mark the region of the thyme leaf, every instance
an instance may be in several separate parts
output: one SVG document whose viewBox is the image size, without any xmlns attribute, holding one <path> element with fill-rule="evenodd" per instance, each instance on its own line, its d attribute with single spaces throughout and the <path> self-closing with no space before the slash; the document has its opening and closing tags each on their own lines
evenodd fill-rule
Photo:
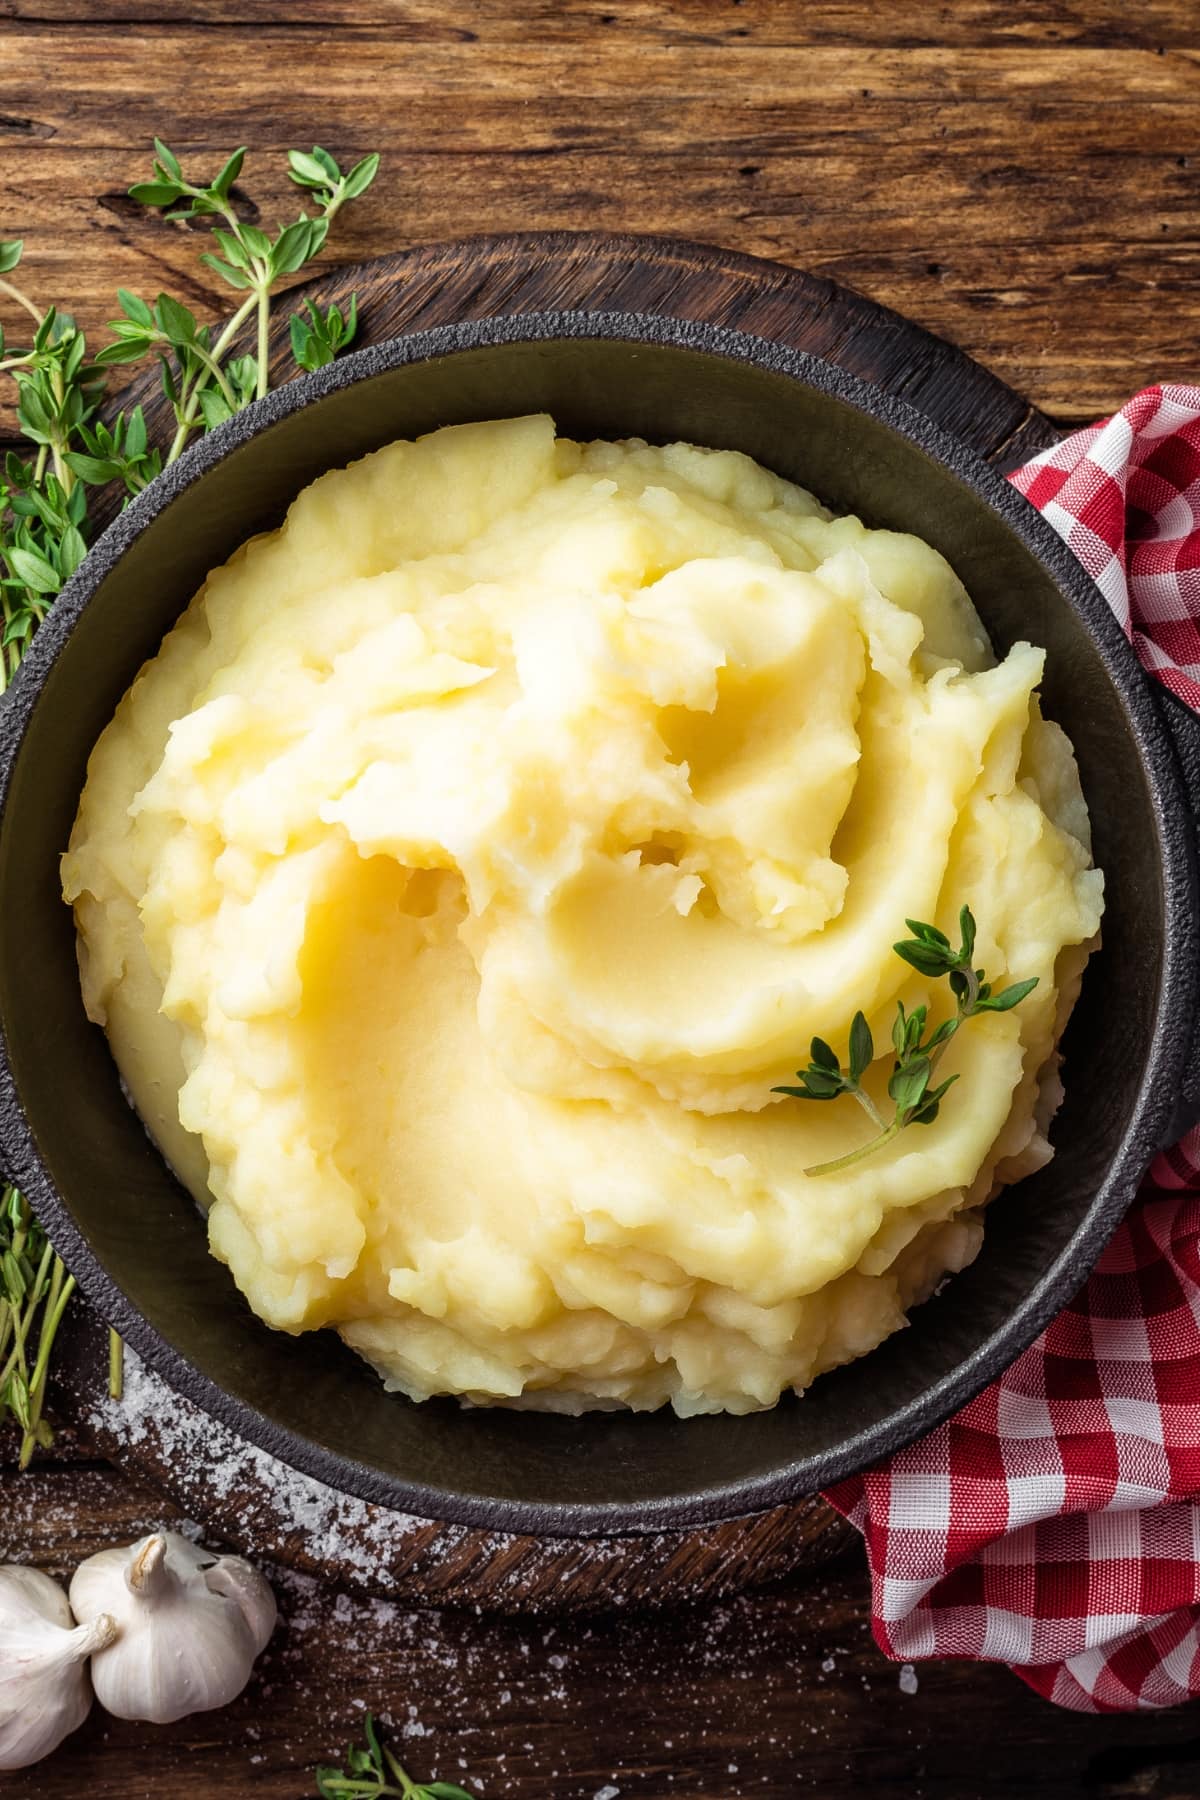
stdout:
<svg viewBox="0 0 1200 1800">
<path fill-rule="evenodd" d="M 350 1746 L 344 1767 L 322 1766 L 315 1771 L 316 1788 L 322 1800 L 476 1800 L 469 1791 L 455 1784 L 442 1782 L 423 1784 L 414 1781 L 382 1742 L 372 1715 L 367 1714 L 364 1728 L 366 1746 Z"/>
</svg>

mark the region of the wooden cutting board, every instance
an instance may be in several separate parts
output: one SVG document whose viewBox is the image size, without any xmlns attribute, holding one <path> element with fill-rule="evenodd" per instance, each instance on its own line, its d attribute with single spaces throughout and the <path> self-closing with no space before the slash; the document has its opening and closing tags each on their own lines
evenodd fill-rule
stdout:
<svg viewBox="0 0 1200 1800">
<path fill-rule="evenodd" d="M 829 1561 L 846 1550 L 855 1534 L 818 1498 L 693 1532 L 658 1532 L 647 1536 L 565 1541 L 480 1532 L 403 1516 L 344 1496 L 286 1468 L 208 1417 L 129 1357 L 126 1400 L 118 1405 L 105 1398 L 105 1332 L 82 1302 L 68 1315 L 55 1404 L 93 1449 L 172 1497 L 204 1531 L 258 1558 L 277 1561 L 360 1591 L 391 1595 L 409 1605 L 469 1605 L 501 1611 L 594 1610 L 618 1605 L 659 1606 L 724 1596 Z M 565 308 L 656 313 L 729 326 L 823 356 L 915 406 L 1002 469 L 1010 469 L 1055 441 L 1059 434 L 1045 415 L 963 353 L 898 315 L 825 278 L 693 243 L 646 237 L 561 233 L 495 236 L 431 245 L 326 273 L 288 295 L 278 309 L 271 362 L 277 381 L 292 374 L 286 321 L 302 295 L 346 308 L 352 292 L 358 295 L 361 346 L 412 330 L 470 318 Z M 143 402 L 154 439 L 166 440 L 173 427 L 155 376 L 142 374 L 119 396 L 119 403 Z"/>
</svg>

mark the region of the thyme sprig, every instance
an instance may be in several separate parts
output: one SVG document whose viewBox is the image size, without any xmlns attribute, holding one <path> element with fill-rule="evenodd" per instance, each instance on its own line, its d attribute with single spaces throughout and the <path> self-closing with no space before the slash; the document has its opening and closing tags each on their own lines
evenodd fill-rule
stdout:
<svg viewBox="0 0 1200 1800">
<path fill-rule="evenodd" d="M 26 1469 L 36 1448 L 51 1444 L 53 1434 L 42 1414 L 51 1353 L 56 1333 L 75 1284 L 50 1245 L 24 1198 L 10 1185 L 0 1195 L 0 1426 L 13 1419 L 20 1431 L 19 1468 Z"/>
<path fill-rule="evenodd" d="M 891 1034 L 895 1057 L 886 1089 L 894 1107 L 892 1119 L 886 1121 L 862 1081 L 875 1056 L 873 1037 L 863 1012 L 856 1011 L 849 1034 L 848 1066 L 844 1069 L 832 1047 L 818 1036 L 811 1039 L 809 1067 L 797 1071 L 797 1085 L 780 1085 L 771 1091 L 802 1099 L 828 1101 L 848 1093 L 857 1100 L 877 1128 L 876 1136 L 839 1158 L 809 1167 L 805 1174 L 821 1175 L 839 1171 L 875 1153 L 911 1124 L 932 1124 L 958 1073 L 934 1085 L 933 1077 L 949 1043 L 966 1021 L 983 1013 L 1011 1011 L 1039 983 L 1036 976 L 994 992 L 982 969 L 973 967 L 977 923 L 965 904 L 959 914 L 960 942 L 957 950 L 937 926 L 907 918 L 905 922 L 913 937 L 894 943 L 893 951 L 917 971 L 932 978 L 948 977 L 957 1010 L 925 1036 L 929 1008 L 921 1004 L 908 1013 L 900 1000 Z"/>
<path fill-rule="evenodd" d="M 414 1781 L 380 1740 L 374 1718 L 368 1713 L 365 1722 L 366 1747 L 353 1746 L 348 1749 L 346 1768 L 320 1767 L 315 1772 L 317 1791 L 323 1800 L 476 1800 L 469 1791 L 455 1784 L 442 1782 L 423 1784 Z"/>
<path fill-rule="evenodd" d="M 151 353 L 159 354 L 163 390 L 174 411 L 177 429 L 165 461 L 173 462 L 195 431 L 214 427 L 269 390 L 268 354 L 271 297 L 281 279 L 302 269 L 324 245 L 332 222 L 345 203 L 362 195 L 376 178 L 380 157 L 372 153 L 345 173 L 323 147 L 288 152 L 289 178 L 304 190 L 318 210 L 279 227 L 274 237 L 239 216 L 232 191 L 245 159 L 245 147 L 234 151 L 211 182 L 201 186 L 187 179 L 176 153 L 156 137 L 152 178 L 129 189 L 132 197 L 174 221 L 221 220 L 211 228 L 217 252 L 204 251 L 199 261 L 245 297 L 221 329 L 199 325 L 189 307 L 161 293 L 153 305 L 124 289 L 117 292 L 123 315 L 109 323 L 115 340 L 99 352 L 100 366 L 136 361 Z M 354 337 L 357 309 L 352 298 L 347 319 L 335 307 L 324 313 L 308 302 L 308 318 L 295 314 L 291 336 L 298 364 L 306 369 L 322 365 L 310 358 L 319 349 L 327 362 Z M 256 319 L 256 349 L 253 355 L 230 356 L 231 348 L 252 316 Z"/>
<path fill-rule="evenodd" d="M 322 248 L 335 215 L 374 181 L 380 158 L 371 154 L 344 174 L 327 150 L 289 151 L 289 175 L 317 208 L 270 235 L 240 220 L 233 191 L 246 151 L 236 150 L 206 187 L 189 182 L 175 153 L 156 138 L 153 177 L 129 190 L 143 204 L 166 207 L 172 220 L 220 219 L 213 234 L 221 256 L 206 251 L 200 260 L 246 298 L 222 328 L 201 325 L 185 304 L 163 293 L 151 304 L 125 289 L 117 291 L 122 316 L 112 324 L 113 338 L 93 359 L 73 316 L 53 306 L 43 307 L 11 279 L 24 255 L 21 240 L 0 241 L 0 296 L 21 314 L 20 340 L 8 341 L 0 322 L 0 373 L 15 382 L 17 423 L 28 448 L 9 450 L 0 466 L 0 694 L 6 689 L 29 642 L 64 584 L 83 560 L 91 535 L 88 489 L 117 489 L 128 500 L 181 454 L 191 436 L 215 426 L 268 390 L 267 339 L 270 300 L 280 281 L 301 269 Z M 20 1193 L 8 1186 L 0 1190 L 0 1425 L 13 1418 L 21 1431 L 20 1466 L 53 1440 L 42 1409 L 55 1335 L 75 1285 Z M 141 406 L 101 417 L 107 370 L 153 355 L 159 359 L 161 384 L 175 416 L 175 434 L 167 446 L 153 444 Z M 319 368 L 354 339 L 358 306 L 353 295 L 344 314 L 334 305 L 323 311 L 309 300 L 291 322 L 291 342 L 298 367 Z M 122 1379 L 120 1338 L 110 1334 L 109 1392 L 119 1398 Z M 251 314 L 257 317 L 257 354 L 233 354 Z"/>
</svg>

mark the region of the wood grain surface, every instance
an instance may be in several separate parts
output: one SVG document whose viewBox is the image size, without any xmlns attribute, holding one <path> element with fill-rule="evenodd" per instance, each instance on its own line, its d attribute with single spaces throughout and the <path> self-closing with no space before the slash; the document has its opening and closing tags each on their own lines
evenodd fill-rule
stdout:
<svg viewBox="0 0 1200 1800">
<path fill-rule="evenodd" d="M 952 340 L 1062 424 L 1105 412 L 1147 379 L 1200 379 L 1197 284 L 1200 268 L 1200 12 L 1191 0 L 865 2 L 860 0 L 385 0 L 0 0 L 0 235 L 27 238 L 26 284 L 99 330 L 119 283 L 150 294 L 164 286 L 215 318 L 226 301 L 197 271 L 195 240 L 127 201 L 157 130 L 204 174 L 238 141 L 252 145 L 239 204 L 269 221 L 294 213 L 297 195 L 281 174 L 285 148 L 320 141 L 345 161 L 376 148 L 385 155 L 377 187 L 338 222 L 326 263 L 412 250 L 435 290 L 438 239 L 529 230 L 667 233 L 779 259 L 849 284 Z M 467 1780 L 484 1796 L 633 1799 L 1002 1800 L 1078 1797 L 1192 1800 L 1200 1793 L 1200 1731 L 1193 1711 L 1136 1719 L 1090 1719 L 1052 1711 L 1003 1671 L 972 1663 L 920 1667 L 917 1690 L 870 1645 L 865 1571 L 856 1549 L 816 1575 L 793 1575 L 756 1595 L 660 1614 L 631 1605 L 575 1622 L 419 1612 L 276 1570 L 284 1621 L 248 1694 L 231 1710 L 158 1731 L 96 1717 L 47 1765 L 0 1781 L 4 1796 L 287 1796 L 312 1794 L 311 1767 L 359 1729 L 365 1705 L 387 1716 L 415 1773 Z M 0 1553 L 66 1574 L 87 1551 L 180 1517 L 179 1507 L 105 1464 L 69 1433 L 33 1473 L 18 1477 L 0 1448 Z"/>
<path fill-rule="evenodd" d="M 0 1777 L 4 1800 L 305 1800 L 315 1794 L 311 1769 L 360 1737 L 365 1704 L 389 1721 L 392 1740 L 414 1775 L 463 1782 L 489 1800 L 652 1800 L 1195 1800 L 1200 1790 L 1200 1735 L 1194 1710 L 1137 1718 L 1092 1718 L 1055 1711 L 998 1667 L 962 1662 L 926 1663 L 908 1674 L 878 1654 L 864 1625 L 864 1576 L 856 1556 L 805 1580 L 716 1605 L 681 1609 L 669 1620 L 628 1607 L 582 1621 L 481 1618 L 473 1611 L 411 1612 L 393 1603 L 340 1594 L 288 1571 L 268 1570 L 281 1603 L 281 1622 L 246 1694 L 225 1711 L 157 1728 L 113 1721 L 98 1711 L 51 1760 L 26 1773 Z M 56 1455 L 0 1488 L 0 1558 L 12 1551 L 65 1579 L 83 1556 L 161 1525 L 185 1523 L 176 1510 L 63 1441 Z"/>
<path fill-rule="evenodd" d="M 1086 0 L 1047 6 L 1036 0 L 883 0 L 459 0 L 57 0 L 0 0 L 0 126 L 5 232 L 30 239 L 29 284 L 70 304 L 90 329 L 110 315 L 117 280 L 144 291 L 165 285 L 211 313 L 218 304 L 185 236 L 128 202 L 124 189 L 145 170 L 150 135 L 162 131 L 201 173 L 238 141 L 253 146 L 243 183 L 269 220 L 293 212 L 296 194 L 281 172 L 284 148 L 318 140 L 346 157 L 381 149 L 384 169 L 373 192 L 340 222 L 326 253 L 331 262 L 477 232 L 580 228 L 672 233 L 787 261 L 855 286 L 953 340 L 1045 409 L 1070 420 L 1107 411 L 1145 380 L 1200 375 L 1193 297 L 1200 260 L 1200 14 L 1191 0 Z"/>
</svg>

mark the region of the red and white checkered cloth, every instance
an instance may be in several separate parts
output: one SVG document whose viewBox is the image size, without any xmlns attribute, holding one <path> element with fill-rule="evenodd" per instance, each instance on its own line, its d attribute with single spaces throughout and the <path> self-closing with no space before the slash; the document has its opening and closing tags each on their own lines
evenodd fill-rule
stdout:
<svg viewBox="0 0 1200 1800">
<path fill-rule="evenodd" d="M 1037 1691 L 1065 1707 L 1092 1712 L 1164 1707 L 1200 1694 L 1200 1130 L 1156 1158 L 1139 1198 L 1079 1296 L 1001 1378 L 942 1427 L 867 1475 L 843 1482 L 827 1496 L 864 1534 L 872 1576 L 874 1634 L 886 1654 L 905 1661 L 952 1655 L 1008 1662 Z M 1071 436 L 1015 473 L 1011 480 L 1047 517 L 1100 587 L 1146 668 L 1200 712 L 1200 388 L 1164 385 L 1143 390 L 1112 419 Z"/>
</svg>

